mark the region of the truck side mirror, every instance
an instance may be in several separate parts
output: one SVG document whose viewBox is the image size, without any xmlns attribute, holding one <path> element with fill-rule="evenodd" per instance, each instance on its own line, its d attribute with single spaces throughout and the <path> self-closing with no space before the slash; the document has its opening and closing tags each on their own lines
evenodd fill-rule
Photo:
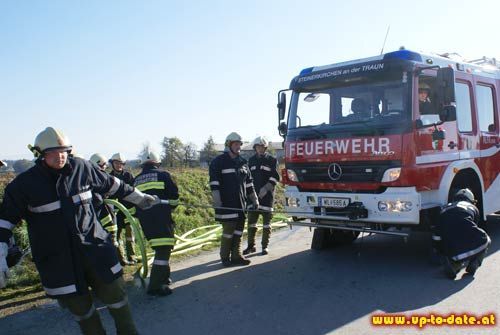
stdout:
<svg viewBox="0 0 500 335">
<path fill-rule="evenodd" d="M 279 95 L 278 104 L 277 104 L 279 116 L 279 121 L 283 120 L 285 116 L 286 102 L 286 94 L 283 92 L 282 91 Z M 281 128 L 281 125 L 280 126 Z"/>
<path fill-rule="evenodd" d="M 456 107 L 453 105 L 447 105 L 449 106 L 444 106 L 442 110 L 439 115 L 441 121 L 444 122 L 451 121 L 455 121 L 456 119 Z"/>
<path fill-rule="evenodd" d="M 437 72 L 436 85 L 436 90 L 437 90 L 436 94 L 438 101 L 438 107 L 441 108 L 444 106 L 448 106 L 456 102 L 455 95 L 455 85 L 454 87 L 455 81 L 454 72 L 452 68 L 448 67 L 439 68 Z"/>
<path fill-rule="evenodd" d="M 285 122 L 281 122 L 278 128 L 280 136 L 284 136 L 283 137 L 287 134 L 287 124 Z"/>
</svg>

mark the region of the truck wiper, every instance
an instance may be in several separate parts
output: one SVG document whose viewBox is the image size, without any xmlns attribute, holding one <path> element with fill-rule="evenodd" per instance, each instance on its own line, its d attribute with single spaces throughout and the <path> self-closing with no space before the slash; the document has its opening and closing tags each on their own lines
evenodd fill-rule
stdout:
<svg viewBox="0 0 500 335">
<path fill-rule="evenodd" d="M 327 135 L 324 133 L 312 127 L 316 127 L 319 125 L 309 125 L 307 126 L 303 126 L 295 128 L 293 128 L 298 130 L 302 129 L 307 128 L 320 135 L 322 139 L 323 138 L 327 138 Z"/>
</svg>

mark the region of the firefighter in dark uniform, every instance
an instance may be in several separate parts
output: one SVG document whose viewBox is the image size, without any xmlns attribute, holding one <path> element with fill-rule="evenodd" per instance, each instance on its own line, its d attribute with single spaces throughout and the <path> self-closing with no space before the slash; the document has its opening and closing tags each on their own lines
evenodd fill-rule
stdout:
<svg viewBox="0 0 500 335">
<path fill-rule="evenodd" d="M 136 215 L 139 220 L 144 233 L 151 246 L 155 251 L 155 256 L 151 272 L 147 293 L 151 295 L 164 296 L 171 294 L 172 290 L 168 286 L 170 283 L 170 267 L 169 262 L 172 249 L 175 244 L 174 229 L 174 222 L 172 216 L 172 210 L 178 205 L 178 188 L 167 171 L 159 169 L 161 162 L 159 155 L 154 152 L 145 152 L 142 158 L 142 171 L 135 179 L 135 187 L 145 193 L 157 196 L 163 200 L 168 200 L 170 204 L 162 204 L 146 210 L 137 209 Z"/>
<path fill-rule="evenodd" d="M 39 273 L 42 285 L 48 296 L 56 299 L 74 315 L 84 334 L 106 334 L 89 290 L 89 285 L 95 294 L 108 308 L 114 319 L 118 334 L 136 334 L 137 332 L 132 318 L 122 277 L 122 269 L 109 235 L 99 221 L 92 203 L 92 193 L 106 194 L 124 199 L 141 207 L 148 208 L 159 203 L 159 199 L 141 192 L 98 169 L 94 164 L 79 158 L 67 157 L 72 147 L 69 141 L 61 132 L 49 127 L 36 136 L 34 150 L 38 156 L 35 166 L 17 176 L 6 188 L 3 202 L 0 208 L 0 250 L 4 250 L 15 225 L 24 219 L 27 223 L 33 260 Z M 0 251 L 1 259 L 5 255 Z"/>
<path fill-rule="evenodd" d="M 118 243 L 122 245 L 124 244 L 120 242 L 123 230 L 125 230 L 125 253 L 122 249 L 123 254 L 122 265 L 128 265 L 135 264 L 137 261 L 135 255 L 133 230 L 125 216 L 120 210 L 116 216 L 118 230 L 116 235 Z M 129 172 L 124 170 L 125 161 L 121 157 L 120 153 L 115 153 L 109 161 L 112 168 L 111 175 L 118 178 L 128 185 L 133 186 L 134 184 L 134 176 Z M 121 203 L 128 209 L 133 208 L 133 204 L 125 201 Z"/>
<path fill-rule="evenodd" d="M 252 181 L 252 177 L 248 166 L 246 160 L 239 155 L 242 143 L 241 136 L 233 132 L 227 136 L 225 143 L 225 152 L 217 157 L 211 162 L 209 167 L 210 183 L 215 211 L 215 219 L 221 223 L 223 227 L 223 233 L 221 239 L 220 255 L 223 266 L 240 265 L 246 265 L 250 264 L 250 260 L 243 258 L 241 251 L 241 240 L 244 228 L 245 218 L 245 210 L 248 199 L 257 209 L 259 204 Z M 237 210 L 217 208 L 219 207 L 233 208 Z"/>
<path fill-rule="evenodd" d="M 248 163 L 253 179 L 253 183 L 259 199 L 259 204 L 258 211 L 250 211 L 248 214 L 248 246 L 243 252 L 244 255 L 255 252 L 255 238 L 257 230 L 257 221 L 261 213 L 263 220 L 263 231 L 261 244 L 262 246 L 262 255 L 268 254 L 268 248 L 271 232 L 271 222 L 274 198 L 274 189 L 279 180 L 279 176 L 277 160 L 272 156 L 266 152 L 268 145 L 268 141 L 263 137 L 258 136 L 253 142 L 253 148 L 256 153 L 250 158 Z"/>
<path fill-rule="evenodd" d="M 450 279 L 454 279 L 459 271 L 466 266 L 466 272 L 473 275 L 481 265 L 484 257 L 491 242 L 490 238 L 484 230 L 478 227 L 480 217 L 480 213 L 475 204 L 474 194 L 468 189 L 461 189 L 455 195 L 452 202 L 445 206 L 441 211 L 440 219 L 433 234 L 432 238 L 439 251 L 444 255 L 444 261 L 445 273 Z"/>
<path fill-rule="evenodd" d="M 124 258 L 123 253 L 119 245 L 117 237 L 117 233 L 118 229 L 116 216 L 114 212 L 114 206 L 104 203 L 104 197 L 97 193 L 93 193 L 93 204 L 99 219 L 103 227 L 106 231 L 110 233 L 111 239 L 116 248 L 120 262 L 122 265 L 126 263 Z M 102 154 L 96 153 L 91 156 L 89 160 L 97 165 L 101 170 L 105 172 L 107 165 L 108 160 Z"/>
</svg>

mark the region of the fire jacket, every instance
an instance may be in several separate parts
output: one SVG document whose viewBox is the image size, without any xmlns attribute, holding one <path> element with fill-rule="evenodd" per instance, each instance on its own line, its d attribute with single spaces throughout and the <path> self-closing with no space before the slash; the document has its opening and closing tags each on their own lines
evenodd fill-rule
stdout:
<svg viewBox="0 0 500 335">
<path fill-rule="evenodd" d="M 255 191 L 251 173 L 246 160 L 240 156 L 232 159 L 227 152 L 218 156 L 210 163 L 209 172 L 211 190 L 219 190 L 222 202 L 222 207 L 237 208 L 242 210 L 238 211 L 226 209 L 215 209 L 215 219 L 220 222 L 245 222 L 245 213 L 243 211 L 246 207 L 248 195 Z"/>
<path fill-rule="evenodd" d="M 135 179 L 135 187 L 142 192 L 152 195 L 156 195 L 163 200 L 168 200 L 174 205 L 166 204 L 160 204 L 146 210 L 136 209 L 136 215 L 139 220 L 146 238 L 150 243 L 152 247 L 161 246 L 172 246 L 175 244 L 174 233 L 174 222 L 172 218 L 172 209 L 176 207 L 175 202 L 179 198 L 178 189 L 167 171 L 161 170 L 152 165 L 146 165 L 141 172 Z"/>
<path fill-rule="evenodd" d="M 435 241 L 440 241 L 440 248 L 443 253 L 455 261 L 460 261 L 484 251 L 487 247 L 490 239 L 484 230 L 478 227 L 479 217 L 479 211 L 475 205 L 465 201 L 457 201 L 449 204 L 442 209 L 439 222 L 436 226 L 436 230 L 432 238 Z"/>
<path fill-rule="evenodd" d="M 49 296 L 55 297 L 71 294 L 84 294 L 89 290 L 83 271 L 85 262 L 90 263 L 104 282 L 109 283 L 121 276 L 122 269 L 109 234 L 102 227 L 92 203 L 92 193 L 106 194 L 119 198 L 137 195 L 133 188 L 97 168 L 93 163 L 77 158 L 68 158 L 67 164 L 60 170 L 56 171 L 45 166 L 41 160 L 37 161 L 34 167 L 19 175 L 6 187 L 4 198 L 0 210 L 0 242 L 7 242 L 12 234 L 12 228 L 23 219 L 26 220 L 33 259 L 38 271 L 44 289 Z"/>
<path fill-rule="evenodd" d="M 130 172 L 126 171 L 118 172 L 112 169 L 111 173 L 110 171 L 111 176 L 115 177 L 121 180 L 126 184 L 132 186 L 134 185 L 134 178 L 132 174 Z M 126 201 L 121 201 L 124 206 L 128 209 L 129 209 L 135 206 L 133 204 Z M 123 212 L 122 214 L 119 210 L 118 215 L 121 219 L 122 220 L 124 219 Z"/>
<path fill-rule="evenodd" d="M 266 153 L 263 155 L 258 155 L 256 154 L 250 157 L 248 164 L 251 172 L 256 193 L 259 194 L 260 189 L 269 182 L 274 188 L 280 179 L 279 174 L 277 160 L 272 156 Z M 274 194 L 274 190 L 266 193 L 266 194 L 263 198 L 259 198 L 259 209 L 271 211 L 273 210 Z"/>
<path fill-rule="evenodd" d="M 93 204 L 97 214 L 97 216 L 103 227 L 109 232 L 116 232 L 118 229 L 115 215 L 113 206 L 105 203 L 102 195 L 97 193 L 93 193 Z"/>
</svg>

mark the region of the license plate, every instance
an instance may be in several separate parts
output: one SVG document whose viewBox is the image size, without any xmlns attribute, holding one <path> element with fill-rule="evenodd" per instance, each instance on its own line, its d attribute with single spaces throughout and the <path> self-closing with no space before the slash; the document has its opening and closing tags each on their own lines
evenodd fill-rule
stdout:
<svg viewBox="0 0 500 335">
<path fill-rule="evenodd" d="M 321 203 L 323 207 L 340 208 L 344 208 L 348 206 L 350 202 L 350 198 L 339 198 L 327 197 L 321 199 Z"/>
</svg>

